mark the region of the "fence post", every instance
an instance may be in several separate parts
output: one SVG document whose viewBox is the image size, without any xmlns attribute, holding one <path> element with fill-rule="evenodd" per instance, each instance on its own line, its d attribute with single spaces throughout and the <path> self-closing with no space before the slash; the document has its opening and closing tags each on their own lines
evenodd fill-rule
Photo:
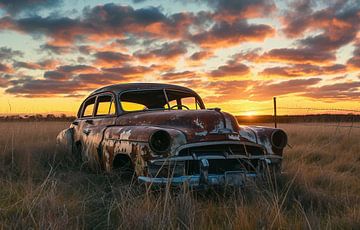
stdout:
<svg viewBox="0 0 360 230">
<path fill-rule="evenodd" d="M 276 129 L 277 127 L 277 110 L 276 101 L 276 97 L 273 97 L 274 111 L 274 123 Z"/>
</svg>

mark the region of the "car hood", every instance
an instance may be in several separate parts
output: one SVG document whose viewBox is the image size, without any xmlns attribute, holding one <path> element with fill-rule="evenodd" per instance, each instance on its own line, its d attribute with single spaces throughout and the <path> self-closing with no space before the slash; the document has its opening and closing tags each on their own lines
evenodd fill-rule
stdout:
<svg viewBox="0 0 360 230">
<path fill-rule="evenodd" d="M 235 117 L 227 113 L 213 110 L 163 110 L 159 111 L 132 112 L 118 117 L 117 121 L 117 125 L 126 126 L 152 126 L 176 129 L 182 132 L 186 135 L 188 142 L 210 141 L 223 140 L 242 140 L 247 141 L 247 139 L 239 137 L 239 127 Z"/>
</svg>

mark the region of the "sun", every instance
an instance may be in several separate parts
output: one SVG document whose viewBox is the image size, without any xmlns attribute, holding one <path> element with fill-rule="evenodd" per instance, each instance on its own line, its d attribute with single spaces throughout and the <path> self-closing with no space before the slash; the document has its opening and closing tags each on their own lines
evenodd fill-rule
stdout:
<svg viewBox="0 0 360 230">
<path fill-rule="evenodd" d="M 248 117 L 255 116 L 256 115 L 256 111 L 248 111 L 243 114 L 246 116 L 250 116 Z"/>
</svg>

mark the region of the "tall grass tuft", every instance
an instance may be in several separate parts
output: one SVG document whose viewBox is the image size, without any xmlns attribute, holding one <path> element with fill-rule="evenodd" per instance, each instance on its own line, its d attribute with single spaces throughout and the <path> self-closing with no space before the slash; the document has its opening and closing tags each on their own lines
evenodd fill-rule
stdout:
<svg viewBox="0 0 360 230">
<path fill-rule="evenodd" d="M 135 184 L 125 181 L 115 174 L 97 174 L 87 171 L 71 156 L 62 153 L 54 154 L 55 138 L 58 132 L 69 125 L 61 122 L 10 122 L 0 124 L 0 209 L 0 228 L 73 229 L 93 228 L 98 229 L 270 229 L 304 229 L 335 228 L 360 229 L 360 146 L 359 142 L 360 130 L 353 129 L 349 136 L 349 130 L 330 127 L 313 128 L 299 124 L 281 125 L 289 134 L 291 148 L 287 148 L 284 155 L 283 175 L 264 184 L 254 184 L 242 190 L 198 192 L 194 192 L 184 188 L 176 191 L 166 189 L 159 191 L 147 190 Z"/>
</svg>

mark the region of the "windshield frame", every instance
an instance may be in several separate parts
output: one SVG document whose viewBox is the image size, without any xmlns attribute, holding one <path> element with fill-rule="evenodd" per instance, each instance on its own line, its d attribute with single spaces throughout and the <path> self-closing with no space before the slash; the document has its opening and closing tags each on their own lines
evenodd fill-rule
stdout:
<svg viewBox="0 0 360 230">
<path fill-rule="evenodd" d="M 135 89 L 127 90 L 123 91 L 118 94 L 118 101 L 120 110 L 120 114 L 138 112 L 154 111 L 161 110 L 171 110 L 170 107 L 169 101 L 168 100 L 167 91 L 174 91 L 182 93 L 187 94 L 191 93 L 193 98 L 195 98 L 197 103 L 199 107 L 197 110 L 204 110 L 205 108 L 205 106 L 200 96 L 195 92 L 179 90 L 180 89 L 162 88 L 155 88 L 153 89 Z M 125 93 L 132 92 L 136 92 L 138 91 L 142 91 L 140 92 L 147 91 L 163 91 L 166 102 L 166 103 L 168 106 L 168 108 L 163 108 L 149 109 L 141 110 L 127 111 L 123 109 L 122 104 L 121 95 Z"/>
</svg>

